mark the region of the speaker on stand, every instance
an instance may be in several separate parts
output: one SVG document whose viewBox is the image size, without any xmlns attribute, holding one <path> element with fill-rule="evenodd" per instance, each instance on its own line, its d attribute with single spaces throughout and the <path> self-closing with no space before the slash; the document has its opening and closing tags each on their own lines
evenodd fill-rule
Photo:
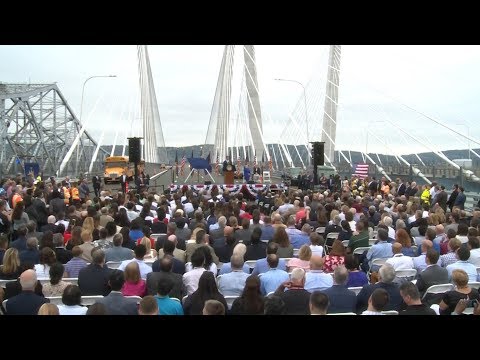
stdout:
<svg viewBox="0 0 480 360">
<path fill-rule="evenodd" d="M 318 172 L 317 170 L 318 166 L 323 166 L 324 164 L 324 142 L 312 142 L 313 148 L 312 146 L 312 151 L 314 179 L 314 185 L 318 185 L 319 181 L 318 176 Z"/>
</svg>

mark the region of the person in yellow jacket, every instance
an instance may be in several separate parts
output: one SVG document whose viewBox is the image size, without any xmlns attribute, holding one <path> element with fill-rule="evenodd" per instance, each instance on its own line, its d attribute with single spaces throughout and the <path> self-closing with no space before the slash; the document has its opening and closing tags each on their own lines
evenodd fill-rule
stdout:
<svg viewBox="0 0 480 360">
<path fill-rule="evenodd" d="M 430 185 L 428 184 L 423 186 L 423 190 L 421 194 L 421 201 L 422 205 L 425 204 L 430 205 Z"/>
<path fill-rule="evenodd" d="M 62 184 L 62 189 L 64 197 L 64 202 L 67 207 L 70 203 L 71 195 L 70 191 L 67 186 L 65 182 L 65 180 Z"/>
<path fill-rule="evenodd" d="M 72 204 L 77 206 L 78 204 L 79 206 L 80 202 L 79 190 L 77 186 L 77 183 L 73 183 L 70 190 L 71 192 L 71 194 Z"/>
</svg>

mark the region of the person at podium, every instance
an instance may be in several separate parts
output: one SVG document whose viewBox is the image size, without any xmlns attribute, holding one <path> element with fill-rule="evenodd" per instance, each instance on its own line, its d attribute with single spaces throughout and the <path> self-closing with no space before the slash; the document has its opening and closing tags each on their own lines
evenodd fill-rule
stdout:
<svg viewBox="0 0 480 360">
<path fill-rule="evenodd" d="M 232 162 L 229 156 L 228 155 L 225 161 L 224 160 L 223 167 L 224 183 L 227 184 L 234 184 L 234 175 L 233 175 L 236 170 L 235 166 Z"/>
</svg>

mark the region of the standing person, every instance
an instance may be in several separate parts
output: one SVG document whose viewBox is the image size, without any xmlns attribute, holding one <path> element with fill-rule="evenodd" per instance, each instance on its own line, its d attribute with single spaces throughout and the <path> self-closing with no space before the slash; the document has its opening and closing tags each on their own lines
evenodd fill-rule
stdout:
<svg viewBox="0 0 480 360">
<path fill-rule="evenodd" d="M 90 192 L 88 184 L 87 179 L 83 179 L 80 185 L 79 190 L 80 199 L 82 203 L 85 203 L 89 198 L 89 192 Z"/>
<path fill-rule="evenodd" d="M 245 182 L 248 183 L 250 181 L 251 171 L 248 164 L 249 163 L 245 164 L 243 171 L 244 175 Z"/>
<path fill-rule="evenodd" d="M 448 199 L 447 204 L 450 210 L 450 213 L 452 210 L 459 192 L 458 185 L 459 184 L 454 184 L 452 191 L 449 198 Z"/>
<path fill-rule="evenodd" d="M 126 189 L 128 181 L 128 178 L 126 174 L 122 174 L 120 181 L 121 185 L 121 189 L 122 193 L 126 194 Z"/>
<path fill-rule="evenodd" d="M 99 176 L 100 175 L 96 175 L 92 177 L 92 183 L 96 198 L 97 197 L 101 196 L 100 195 L 101 184 L 101 180 Z"/>
</svg>

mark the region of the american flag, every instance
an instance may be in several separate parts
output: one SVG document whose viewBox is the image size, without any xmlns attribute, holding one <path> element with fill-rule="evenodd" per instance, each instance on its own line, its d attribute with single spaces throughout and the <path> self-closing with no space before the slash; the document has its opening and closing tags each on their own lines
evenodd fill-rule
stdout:
<svg viewBox="0 0 480 360">
<path fill-rule="evenodd" d="M 183 175 L 184 175 L 184 167 L 186 163 L 186 158 L 185 154 L 184 154 L 181 161 L 180 168 L 180 174 Z"/>
<path fill-rule="evenodd" d="M 219 153 L 217 152 L 215 167 L 215 172 L 218 176 L 219 174 Z"/>
<path fill-rule="evenodd" d="M 362 179 L 366 178 L 368 175 L 369 165 L 364 163 L 359 163 L 361 164 L 356 164 L 354 167 L 355 170 L 353 175 L 354 175 Z"/>
</svg>

